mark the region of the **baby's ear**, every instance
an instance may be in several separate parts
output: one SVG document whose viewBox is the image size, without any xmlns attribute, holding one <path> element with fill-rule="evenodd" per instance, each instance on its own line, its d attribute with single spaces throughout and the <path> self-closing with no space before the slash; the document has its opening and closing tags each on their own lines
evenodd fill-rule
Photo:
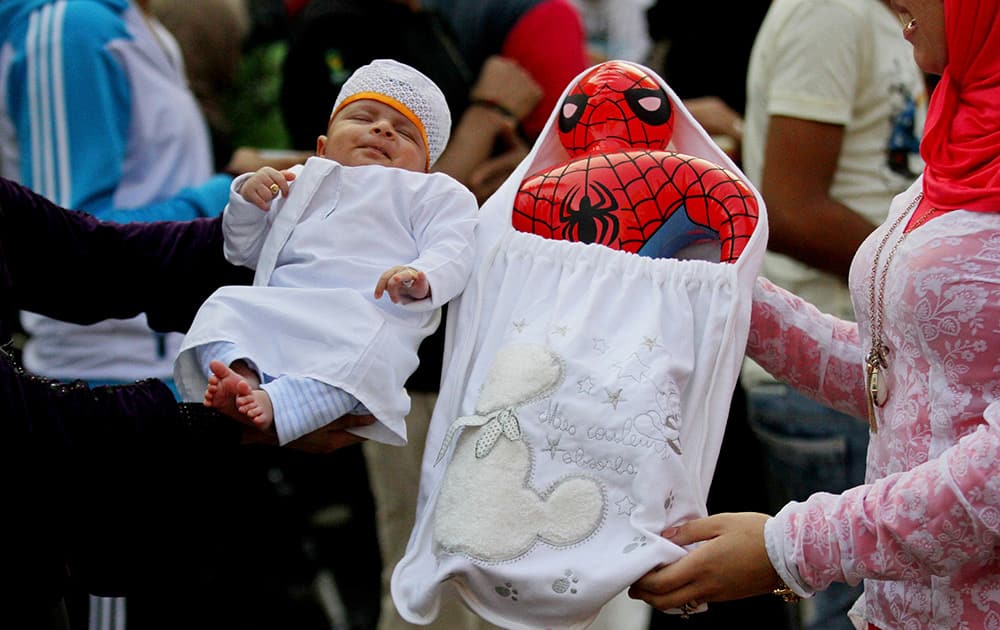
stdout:
<svg viewBox="0 0 1000 630">
<path fill-rule="evenodd" d="M 327 135 L 318 135 L 317 141 L 316 156 L 325 156 L 325 147 L 327 140 Z"/>
</svg>

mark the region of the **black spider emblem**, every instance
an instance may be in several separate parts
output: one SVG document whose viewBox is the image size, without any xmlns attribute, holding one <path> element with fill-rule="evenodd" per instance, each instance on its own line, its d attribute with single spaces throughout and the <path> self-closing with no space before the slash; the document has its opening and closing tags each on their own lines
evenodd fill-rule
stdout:
<svg viewBox="0 0 1000 630">
<path fill-rule="evenodd" d="M 560 205 L 560 218 L 565 224 L 562 231 L 562 239 L 587 243 L 612 243 L 617 239 L 619 230 L 619 221 L 615 213 L 619 208 L 610 190 L 604 184 L 594 181 L 592 187 L 598 199 L 596 203 L 591 201 L 589 194 L 583 197 L 578 208 L 572 208 L 579 187 L 574 187 Z"/>
</svg>

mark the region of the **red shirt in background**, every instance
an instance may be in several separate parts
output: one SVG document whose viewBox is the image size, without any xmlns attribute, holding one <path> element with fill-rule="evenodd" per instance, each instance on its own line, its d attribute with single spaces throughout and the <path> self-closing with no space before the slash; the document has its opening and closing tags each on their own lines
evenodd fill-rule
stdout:
<svg viewBox="0 0 1000 630">
<path fill-rule="evenodd" d="M 523 123 L 523 129 L 531 139 L 540 133 L 563 91 L 572 79 L 590 65 L 586 55 L 586 41 L 582 20 L 577 10 L 566 0 L 545 0 L 529 10 L 517 22 L 505 40 L 501 54 L 519 63 L 543 89 L 544 95 L 539 104 Z"/>
</svg>

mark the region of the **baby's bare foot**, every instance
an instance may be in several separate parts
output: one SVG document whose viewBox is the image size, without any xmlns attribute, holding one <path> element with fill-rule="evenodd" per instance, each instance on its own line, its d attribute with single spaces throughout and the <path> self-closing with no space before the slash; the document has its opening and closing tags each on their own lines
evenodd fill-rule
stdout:
<svg viewBox="0 0 1000 630">
<path fill-rule="evenodd" d="M 214 407 L 215 396 L 217 395 L 219 383 L 219 379 L 213 374 L 210 374 L 208 381 L 208 385 L 204 396 L 203 403 L 205 406 Z"/>
<path fill-rule="evenodd" d="M 266 391 L 260 389 L 249 391 L 243 395 L 237 396 L 236 401 L 238 409 L 241 413 L 250 418 L 254 425 L 263 430 L 267 430 L 272 426 L 274 417 L 273 406 Z"/>
<path fill-rule="evenodd" d="M 248 424 L 254 424 L 251 419 L 240 411 L 237 401 L 238 397 L 248 395 L 253 391 L 243 376 L 237 373 L 220 361 L 211 361 L 210 366 L 212 373 L 209 377 L 209 382 L 204 399 L 205 405 L 216 409 L 227 416 Z"/>
</svg>

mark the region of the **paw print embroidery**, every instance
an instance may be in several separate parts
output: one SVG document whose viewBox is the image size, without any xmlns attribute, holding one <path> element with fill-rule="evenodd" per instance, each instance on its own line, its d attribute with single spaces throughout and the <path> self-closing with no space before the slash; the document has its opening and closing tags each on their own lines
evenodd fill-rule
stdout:
<svg viewBox="0 0 1000 630">
<path fill-rule="evenodd" d="M 552 583 L 552 590 L 558 594 L 563 594 L 567 593 L 572 594 L 576 594 L 577 592 L 576 584 L 578 583 L 579 579 L 572 570 L 567 569 L 564 574 L 564 576 L 557 579 Z"/>
<path fill-rule="evenodd" d="M 509 581 L 503 585 L 495 587 L 495 591 L 500 597 L 509 598 L 513 601 L 518 601 L 518 592 Z"/>
<path fill-rule="evenodd" d="M 633 538 L 632 542 L 625 546 L 622 551 L 623 554 L 626 554 L 646 545 L 647 541 L 646 537 L 640 535 Z"/>
</svg>

